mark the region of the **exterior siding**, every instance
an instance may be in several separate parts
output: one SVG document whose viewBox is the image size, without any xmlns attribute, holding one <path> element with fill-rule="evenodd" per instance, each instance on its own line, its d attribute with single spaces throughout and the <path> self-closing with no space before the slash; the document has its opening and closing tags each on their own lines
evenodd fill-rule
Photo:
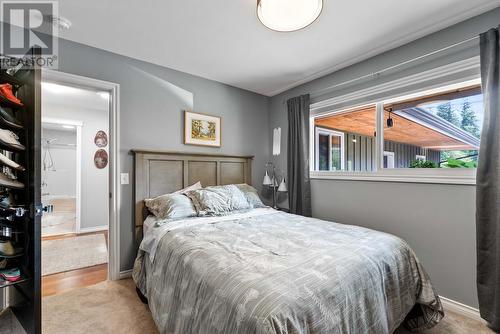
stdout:
<svg viewBox="0 0 500 334">
<path fill-rule="evenodd" d="M 416 155 L 421 155 L 426 156 L 426 160 L 434 162 L 439 165 L 440 157 L 440 151 L 431 150 L 416 146 L 407 144 L 389 141 L 384 141 L 384 151 L 395 152 L 395 168 L 409 168 L 411 162 L 415 160 Z"/>
<path fill-rule="evenodd" d="M 375 157 L 376 145 L 376 141 L 375 137 L 366 136 L 353 133 L 345 133 L 345 153 L 345 171 L 373 171 L 376 163 Z M 428 161 L 432 161 L 439 165 L 440 159 L 440 151 L 431 150 L 416 146 L 397 142 L 388 141 L 384 141 L 384 151 L 394 152 L 394 168 L 409 168 L 411 162 L 415 159 L 416 155 L 424 155 Z"/>
</svg>

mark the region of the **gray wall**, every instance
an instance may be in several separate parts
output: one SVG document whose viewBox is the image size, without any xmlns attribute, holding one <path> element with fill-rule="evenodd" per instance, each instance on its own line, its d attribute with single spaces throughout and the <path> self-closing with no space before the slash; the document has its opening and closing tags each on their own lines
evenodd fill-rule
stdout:
<svg viewBox="0 0 500 334">
<path fill-rule="evenodd" d="M 313 215 L 343 223 L 360 225 L 388 232 L 405 238 L 414 249 L 430 275 L 439 294 L 477 308 L 477 298 L 475 282 L 475 187 L 463 185 L 438 185 L 326 180 L 312 180 Z M 285 105 L 286 99 L 305 93 L 313 93 L 318 90 L 370 73 L 477 35 L 500 23 L 500 9 L 496 9 L 401 47 L 385 53 L 293 89 L 272 98 L 270 109 L 270 132 L 275 127 L 281 126 L 283 133 L 283 141 L 282 154 L 273 160 L 283 169 L 286 165 L 286 149 L 287 123 Z M 459 48 L 452 54 L 441 55 L 425 63 L 414 64 L 403 71 L 383 75 L 371 81 L 330 93 L 326 97 L 339 95 L 378 83 L 472 56 L 479 53 L 477 42 L 466 48 Z M 314 96 L 316 101 L 322 98 Z"/>
<path fill-rule="evenodd" d="M 129 172 L 133 181 L 133 157 L 130 153 L 130 149 L 139 148 L 196 152 L 255 155 L 252 177 L 255 185 L 259 184 L 270 152 L 269 139 L 266 123 L 268 119 L 268 98 L 246 91 L 148 63 L 143 62 L 65 40 L 61 40 L 59 46 L 59 70 L 65 72 L 108 81 L 120 84 L 120 149 L 119 156 L 122 172 Z M 220 149 L 182 145 L 183 119 L 183 110 L 188 108 L 200 112 L 222 116 L 222 145 Z M 137 252 L 133 243 L 133 184 L 121 186 L 120 223 L 121 236 L 120 241 L 121 270 L 131 269 Z"/>
</svg>

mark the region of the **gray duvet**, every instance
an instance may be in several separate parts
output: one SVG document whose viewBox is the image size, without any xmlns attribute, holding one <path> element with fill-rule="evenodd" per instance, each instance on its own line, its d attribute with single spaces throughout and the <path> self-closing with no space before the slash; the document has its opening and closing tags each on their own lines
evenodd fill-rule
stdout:
<svg viewBox="0 0 500 334">
<path fill-rule="evenodd" d="M 161 333 L 376 333 L 392 333 L 402 322 L 410 331 L 432 327 L 442 319 L 443 312 L 441 304 L 424 269 L 406 242 L 394 236 L 359 227 L 345 225 L 279 212 L 271 214 L 207 224 L 191 225 L 171 231 L 162 237 L 152 262 L 144 251 L 140 251 L 135 263 L 133 277 L 138 287 L 147 298 L 155 322 Z"/>
</svg>

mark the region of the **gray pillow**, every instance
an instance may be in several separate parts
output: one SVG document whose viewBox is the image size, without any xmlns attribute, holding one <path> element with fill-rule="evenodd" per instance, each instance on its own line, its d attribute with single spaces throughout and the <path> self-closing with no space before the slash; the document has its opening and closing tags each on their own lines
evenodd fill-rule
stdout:
<svg viewBox="0 0 500 334">
<path fill-rule="evenodd" d="M 234 185 L 229 185 L 225 186 L 215 186 L 187 192 L 186 195 L 191 198 L 197 211 L 199 216 L 208 215 L 223 215 L 235 210 L 249 209 L 250 206 L 242 192 Z"/>
<path fill-rule="evenodd" d="M 251 207 L 246 198 L 243 192 L 235 185 L 225 185 L 221 186 L 213 186 L 205 188 L 207 189 L 213 189 L 218 190 L 224 192 L 228 196 L 230 203 L 231 210 L 242 210 L 251 208 Z"/>
<path fill-rule="evenodd" d="M 253 187 L 247 184 L 237 184 L 236 187 L 243 193 L 251 208 L 261 208 L 266 207 L 261 200 L 258 194 L 258 191 Z"/>
<path fill-rule="evenodd" d="M 198 215 L 196 209 L 190 198 L 182 194 L 165 194 L 152 199 L 145 199 L 144 201 L 146 206 L 150 212 L 160 219 L 171 219 L 191 217 Z"/>
</svg>

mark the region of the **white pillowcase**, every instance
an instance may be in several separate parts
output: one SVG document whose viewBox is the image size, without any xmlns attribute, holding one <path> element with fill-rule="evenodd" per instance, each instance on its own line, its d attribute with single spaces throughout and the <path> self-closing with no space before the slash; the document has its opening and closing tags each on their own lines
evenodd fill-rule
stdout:
<svg viewBox="0 0 500 334">
<path fill-rule="evenodd" d="M 234 185 L 227 185 L 223 186 L 213 186 L 188 192 L 186 195 L 191 198 L 197 211 L 199 216 L 208 215 L 224 215 L 236 210 L 249 209 L 251 207 L 243 193 Z"/>
<path fill-rule="evenodd" d="M 180 218 L 193 217 L 197 215 L 197 212 L 195 208 L 193 203 L 190 198 L 183 194 L 165 194 L 152 199 L 145 199 L 144 202 L 149 211 L 159 219 L 175 219 Z"/>
<path fill-rule="evenodd" d="M 202 189 L 202 186 L 200 181 L 199 181 L 194 184 L 182 189 L 175 192 L 172 194 L 184 194 L 188 192 L 188 191 Z"/>
</svg>

